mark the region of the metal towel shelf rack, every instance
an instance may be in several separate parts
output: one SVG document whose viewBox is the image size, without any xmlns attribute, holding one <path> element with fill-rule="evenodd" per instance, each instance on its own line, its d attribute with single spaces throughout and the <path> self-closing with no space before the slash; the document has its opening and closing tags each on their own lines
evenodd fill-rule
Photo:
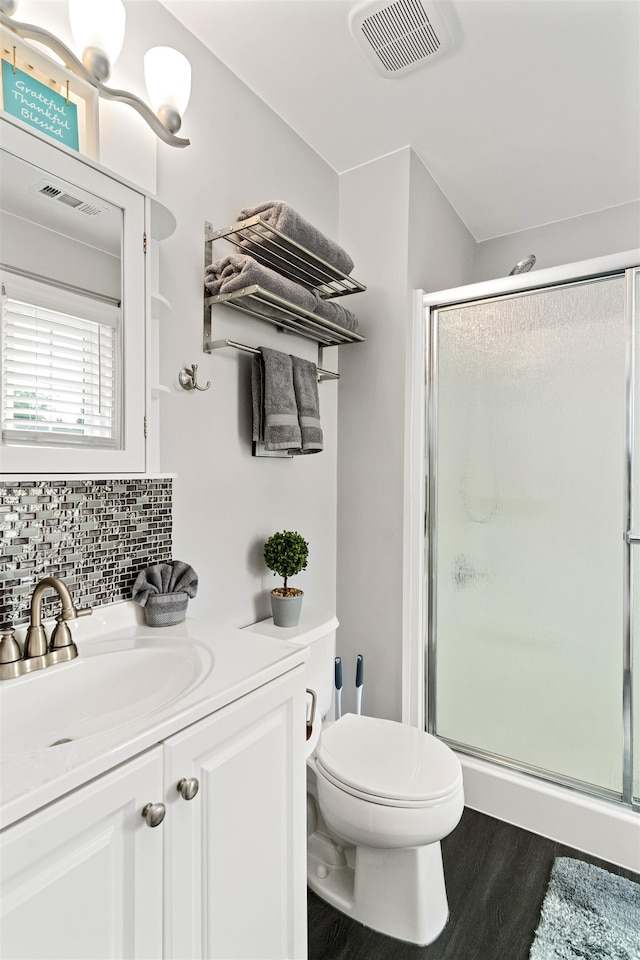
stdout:
<svg viewBox="0 0 640 960">
<path fill-rule="evenodd" d="M 214 232 L 210 223 L 205 224 L 205 242 L 225 238 L 255 259 L 308 289 L 314 290 L 324 299 L 365 291 L 366 287 L 353 278 L 326 262 L 257 215 Z"/>
<path fill-rule="evenodd" d="M 353 278 L 341 272 L 257 216 L 223 229 L 214 230 L 210 222 L 205 223 L 205 269 L 213 260 L 213 240 L 225 238 L 260 262 L 326 299 L 364 291 L 366 287 Z M 206 353 L 228 346 L 250 353 L 258 353 L 258 349 L 228 339 L 213 340 L 211 308 L 216 305 L 224 305 L 276 326 L 280 329 L 317 342 L 319 380 L 339 379 L 339 374 L 323 369 L 322 364 L 323 347 L 364 342 L 364 337 L 287 300 L 255 283 L 235 292 L 204 297 L 204 333 L 203 348 Z"/>
</svg>

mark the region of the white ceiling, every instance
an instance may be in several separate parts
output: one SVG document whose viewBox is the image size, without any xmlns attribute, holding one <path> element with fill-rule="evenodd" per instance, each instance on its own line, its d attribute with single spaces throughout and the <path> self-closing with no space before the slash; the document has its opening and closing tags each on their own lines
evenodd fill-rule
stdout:
<svg viewBox="0 0 640 960">
<path fill-rule="evenodd" d="M 640 197 L 640 0 L 443 0 L 442 8 L 455 38 L 449 53 L 400 78 L 388 79 L 377 75 L 352 37 L 348 25 L 349 11 L 358 4 L 343 0 L 161 0 L 168 9 L 340 173 L 405 146 L 413 147 L 477 241 L 633 201 Z"/>
</svg>

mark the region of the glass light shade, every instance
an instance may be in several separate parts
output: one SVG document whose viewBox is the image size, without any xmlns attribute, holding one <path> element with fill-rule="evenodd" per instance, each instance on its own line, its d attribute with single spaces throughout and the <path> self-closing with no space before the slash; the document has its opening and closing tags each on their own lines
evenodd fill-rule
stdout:
<svg viewBox="0 0 640 960">
<path fill-rule="evenodd" d="M 124 40 L 126 13 L 122 0 L 69 0 L 69 18 L 74 41 L 81 56 L 87 48 L 95 48 L 105 53 L 112 67 L 120 54 Z"/>
<path fill-rule="evenodd" d="M 151 104 L 156 114 L 161 107 L 170 107 L 182 116 L 189 102 L 191 86 L 191 67 L 187 58 L 181 52 L 169 47 L 159 46 L 150 49 L 145 53 L 144 60 L 145 81 Z"/>
</svg>

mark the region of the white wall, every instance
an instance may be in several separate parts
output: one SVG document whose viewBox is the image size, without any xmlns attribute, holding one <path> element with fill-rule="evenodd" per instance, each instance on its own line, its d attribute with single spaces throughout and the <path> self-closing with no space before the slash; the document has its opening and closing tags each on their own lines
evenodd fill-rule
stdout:
<svg viewBox="0 0 640 960">
<path fill-rule="evenodd" d="M 209 615 L 240 626 L 270 615 L 268 593 L 278 582 L 264 564 L 261 547 L 269 534 L 282 529 L 298 530 L 310 543 L 309 568 L 292 581 L 306 592 L 305 602 L 335 613 L 337 405 L 337 383 L 324 381 L 319 387 L 325 450 L 319 454 L 283 460 L 251 457 L 250 356 L 228 349 L 207 356 L 202 351 L 203 321 L 204 221 L 220 228 L 233 223 L 242 207 L 270 200 L 286 200 L 331 237 L 338 234 L 338 176 L 294 132 L 158 4 L 148 26 L 148 43 L 168 38 L 191 59 L 193 74 L 191 101 L 184 120 L 184 132 L 193 143 L 183 151 L 158 143 L 158 194 L 177 214 L 176 234 L 160 245 L 160 287 L 173 309 L 161 332 L 160 378 L 172 391 L 161 399 L 162 431 L 160 441 L 162 469 L 178 474 L 174 486 L 174 556 L 189 561 L 200 575 L 200 591 L 190 610 L 197 615 Z M 296 336 L 281 334 L 272 326 L 224 307 L 213 312 L 213 338 L 230 337 L 252 346 L 267 345 L 317 361 L 317 345 Z M 207 392 L 185 392 L 176 382 L 180 368 L 198 362 L 200 380 L 213 383 Z M 332 370 L 337 364 L 337 349 L 325 352 L 324 365 Z M 218 258 L 235 250 L 224 240 L 214 244 Z"/>
<path fill-rule="evenodd" d="M 640 242 L 640 200 L 566 220 L 535 227 L 531 229 L 481 242 L 477 246 L 475 280 L 480 281 L 508 275 L 515 265 L 531 253 L 536 254 L 535 270 L 603 256 L 636 248 Z"/>
<path fill-rule="evenodd" d="M 367 340 L 364 345 L 342 348 L 341 363 L 338 474 L 338 540 L 337 613 L 341 624 L 338 636 L 338 650 L 343 659 L 344 684 L 343 702 L 346 709 L 353 708 L 353 688 L 356 654 L 365 655 L 365 713 L 399 719 L 401 715 L 402 624 L 403 610 L 403 524 L 405 365 L 412 285 L 449 286 L 471 281 L 475 242 L 413 152 L 407 148 L 341 175 L 340 186 L 340 240 L 353 254 L 356 265 L 355 275 L 367 285 L 367 291 L 352 298 Z"/>
<path fill-rule="evenodd" d="M 412 289 L 422 289 L 426 291 L 454 287 L 471 281 L 478 244 L 455 212 L 427 169 L 415 153 L 410 151 L 409 237 L 409 284 Z"/>
</svg>

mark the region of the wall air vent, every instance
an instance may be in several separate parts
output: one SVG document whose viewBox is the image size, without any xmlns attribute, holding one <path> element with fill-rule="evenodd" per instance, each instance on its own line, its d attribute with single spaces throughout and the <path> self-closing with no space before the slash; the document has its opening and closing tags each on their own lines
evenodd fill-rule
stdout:
<svg viewBox="0 0 640 960">
<path fill-rule="evenodd" d="M 437 58 L 451 47 L 451 35 L 441 11 L 441 5 L 432 0 L 374 0 L 360 5 L 351 12 L 349 22 L 351 33 L 377 72 L 387 78 L 399 77 Z"/>
<path fill-rule="evenodd" d="M 57 201 L 78 212 L 92 217 L 101 215 L 105 212 L 104 209 L 78 195 L 73 195 L 59 185 L 49 180 L 42 180 L 30 188 L 29 192 Z"/>
</svg>

